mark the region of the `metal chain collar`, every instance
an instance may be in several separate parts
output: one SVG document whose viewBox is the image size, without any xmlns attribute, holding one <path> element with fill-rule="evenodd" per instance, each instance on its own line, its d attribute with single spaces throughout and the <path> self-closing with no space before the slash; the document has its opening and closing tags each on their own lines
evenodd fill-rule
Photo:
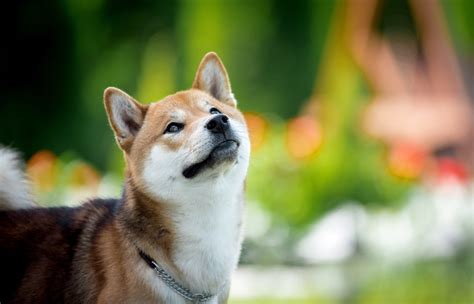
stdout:
<svg viewBox="0 0 474 304">
<path fill-rule="evenodd" d="M 188 289 L 180 284 L 170 275 L 155 261 L 149 256 L 145 253 L 142 250 L 138 249 L 140 255 L 145 261 L 157 274 L 160 279 L 170 288 L 178 294 L 184 298 L 193 302 L 194 303 L 202 303 L 206 302 L 211 299 L 214 295 L 204 293 L 200 294 L 194 294 Z"/>
</svg>

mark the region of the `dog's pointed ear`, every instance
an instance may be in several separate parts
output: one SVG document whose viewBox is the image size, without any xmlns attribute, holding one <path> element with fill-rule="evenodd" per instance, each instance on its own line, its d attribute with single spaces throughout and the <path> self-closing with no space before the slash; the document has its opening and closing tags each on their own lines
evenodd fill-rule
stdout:
<svg viewBox="0 0 474 304">
<path fill-rule="evenodd" d="M 114 131 L 115 137 L 121 149 L 127 152 L 131 146 L 136 135 L 142 126 L 147 110 L 147 106 L 141 104 L 124 92 L 117 88 L 109 87 L 104 91 L 104 102 L 110 125 Z"/>
<path fill-rule="evenodd" d="M 229 78 L 225 68 L 222 62 L 215 52 L 210 52 L 205 55 L 200 64 L 195 77 L 192 87 L 206 92 L 218 100 L 231 106 L 236 107 L 237 103 L 231 89 Z"/>
</svg>

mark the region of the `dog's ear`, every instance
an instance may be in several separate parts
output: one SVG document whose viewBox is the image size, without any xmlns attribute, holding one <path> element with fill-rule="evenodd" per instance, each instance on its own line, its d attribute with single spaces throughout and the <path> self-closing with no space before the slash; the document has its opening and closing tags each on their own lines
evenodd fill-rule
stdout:
<svg viewBox="0 0 474 304">
<path fill-rule="evenodd" d="M 104 91 L 104 102 L 110 124 L 115 134 L 115 137 L 121 149 L 127 152 L 131 146 L 135 137 L 135 136 L 142 126 L 147 109 L 147 106 L 141 104 L 124 92 L 117 88 L 109 87 Z"/>
<path fill-rule="evenodd" d="M 192 87 L 206 92 L 218 100 L 231 106 L 236 107 L 237 103 L 232 92 L 227 72 L 222 62 L 215 52 L 210 52 L 205 55 L 200 64 L 195 77 Z"/>
</svg>

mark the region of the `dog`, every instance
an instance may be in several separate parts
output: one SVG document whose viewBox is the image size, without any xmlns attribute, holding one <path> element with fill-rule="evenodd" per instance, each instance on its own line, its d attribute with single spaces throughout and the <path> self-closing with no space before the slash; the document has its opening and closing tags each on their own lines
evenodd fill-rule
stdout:
<svg viewBox="0 0 474 304">
<path fill-rule="evenodd" d="M 243 198 L 250 153 L 250 142 L 244 117 L 238 109 L 225 67 L 215 53 L 207 53 L 201 62 L 191 89 L 174 93 L 157 102 L 144 105 L 117 88 L 106 88 L 104 95 L 104 104 L 116 141 L 123 152 L 126 164 L 123 194 L 120 199 L 93 199 L 78 207 L 22 208 L 31 205 L 22 198 L 16 203 L 11 182 L 0 185 L 0 199 L 9 210 L 0 211 L 0 303 L 226 303 L 229 293 L 231 275 L 237 266 L 241 250 Z M 0 172 L 0 182 L 5 175 L 9 172 Z M 6 155 L 0 152 L 0 159 Z"/>
</svg>

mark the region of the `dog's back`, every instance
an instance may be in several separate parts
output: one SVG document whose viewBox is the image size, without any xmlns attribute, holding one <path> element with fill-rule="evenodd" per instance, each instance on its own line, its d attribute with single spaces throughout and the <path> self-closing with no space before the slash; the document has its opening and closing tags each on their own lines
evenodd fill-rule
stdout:
<svg viewBox="0 0 474 304">
<path fill-rule="evenodd" d="M 89 277 L 89 281 L 77 282 L 82 277 L 88 277 L 86 268 L 83 273 L 78 273 L 72 265 L 86 262 L 100 268 L 100 262 L 97 258 L 94 262 L 93 249 L 96 237 L 110 221 L 116 204 L 116 200 L 95 200 L 77 208 L 38 208 L 0 212 L 0 266 L 1 272 L 0 303 L 38 303 L 87 302 L 85 299 L 94 295 L 90 293 L 77 297 L 81 291 L 79 287 L 95 279 Z"/>
<path fill-rule="evenodd" d="M 60 298 L 68 278 L 71 260 L 74 254 L 74 249 L 77 244 L 80 230 L 74 229 L 66 224 L 74 214 L 73 210 L 65 208 L 57 208 L 53 209 L 35 209 L 0 212 L 0 262 L 1 274 L 3 283 L 0 289 L 0 301 L 8 303 L 13 302 L 23 303 L 39 299 L 53 303 L 62 302 Z M 34 294 L 36 298 L 25 298 Z M 45 295 L 55 295 L 50 299 Z"/>
</svg>

